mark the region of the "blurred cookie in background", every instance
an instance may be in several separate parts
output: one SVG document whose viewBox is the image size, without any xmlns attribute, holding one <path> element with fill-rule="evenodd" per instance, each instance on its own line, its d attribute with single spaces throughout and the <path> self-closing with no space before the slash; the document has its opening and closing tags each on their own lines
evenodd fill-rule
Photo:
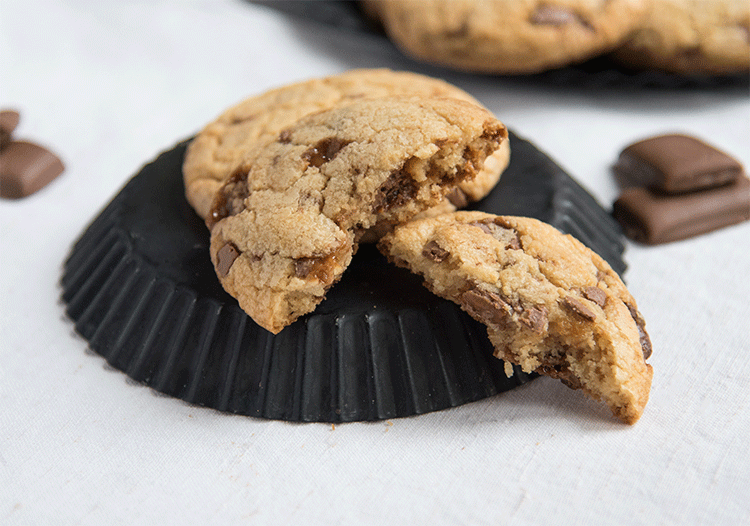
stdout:
<svg viewBox="0 0 750 526">
<path fill-rule="evenodd" d="M 625 44 L 613 54 L 613 58 L 624 65 L 636 69 L 655 69 L 678 74 L 697 74 L 720 75 L 741 73 L 750 71 L 750 2 L 743 0 L 650 0 L 652 5 L 642 25 Z"/>
<path fill-rule="evenodd" d="M 649 6 L 649 0 L 486 0 L 426 0 L 412 1 L 390 0 L 364 0 L 361 4 L 367 17 L 379 19 L 390 39 L 406 54 L 418 60 L 469 72 L 503 74 L 534 73 L 583 61 L 616 48 L 639 26 Z"/>
</svg>

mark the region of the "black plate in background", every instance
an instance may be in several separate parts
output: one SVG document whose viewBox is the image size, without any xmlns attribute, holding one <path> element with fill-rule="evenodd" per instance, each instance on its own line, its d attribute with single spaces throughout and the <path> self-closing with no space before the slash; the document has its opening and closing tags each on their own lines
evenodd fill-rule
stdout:
<svg viewBox="0 0 750 526">
<path fill-rule="evenodd" d="M 456 306 L 429 293 L 417 276 L 387 263 L 373 246 L 361 246 L 348 270 L 315 311 L 274 335 L 257 326 L 221 287 L 208 257 L 209 235 L 204 225 L 185 200 L 181 168 L 187 140 L 166 151 L 132 178 L 75 243 L 65 264 L 61 281 L 66 312 L 93 350 L 133 379 L 163 393 L 192 403 L 239 414 L 282 420 L 335 422 L 373 420 L 407 416 L 453 407 L 509 390 L 534 378 L 517 369 L 510 379 L 504 374 L 502 361 L 495 359 L 485 329 Z M 605 258 L 619 274 L 626 268 L 621 256 L 624 248 L 618 224 L 578 184 L 532 144 L 511 134 L 511 162 L 494 191 L 475 208 L 491 212 L 536 217 L 572 234 Z"/>
<path fill-rule="evenodd" d="M 533 74 L 521 75 L 495 75 L 497 78 L 525 83 L 557 86 L 569 88 L 584 89 L 648 90 L 652 89 L 727 90 L 747 92 L 750 87 L 750 76 L 746 74 L 724 75 L 704 75 L 700 74 L 684 75 L 653 70 L 637 70 L 629 69 L 603 55 L 581 63 Z M 246 0 L 251 3 L 265 6 L 287 14 L 296 20 L 321 24 L 325 28 L 341 30 L 378 37 L 378 45 L 389 45 L 394 47 L 379 25 L 364 16 L 356 0 Z"/>
</svg>

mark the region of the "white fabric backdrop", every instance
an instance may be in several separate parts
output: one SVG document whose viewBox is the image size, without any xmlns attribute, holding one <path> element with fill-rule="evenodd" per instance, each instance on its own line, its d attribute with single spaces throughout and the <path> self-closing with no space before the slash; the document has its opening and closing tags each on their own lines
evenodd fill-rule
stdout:
<svg viewBox="0 0 750 526">
<path fill-rule="evenodd" d="M 647 321 L 654 348 L 654 381 L 650 402 L 641 421 L 631 428 L 618 423 L 605 408 L 552 380 L 542 379 L 500 396 L 447 411 L 385 422 L 332 425 L 283 423 L 228 415 L 188 405 L 133 384 L 90 352 L 63 315 L 58 286 L 62 261 L 85 226 L 143 163 L 199 129 L 230 104 L 274 86 L 357 67 L 388 67 L 438 74 L 471 92 L 513 129 L 551 155 L 608 208 L 619 192 L 608 168 L 624 145 L 652 134 L 673 131 L 691 132 L 730 152 L 750 167 L 750 99 L 747 93 L 699 90 L 592 91 L 446 72 L 420 66 L 373 39 L 326 32 L 240 0 L 143 2 L 0 0 L 0 106 L 18 108 L 23 118 L 16 134 L 48 145 L 66 161 L 66 173 L 44 190 L 26 199 L 0 204 L 0 524 L 737 524 L 750 522 L 750 331 L 750 222 L 684 242 L 655 247 L 628 245 L 626 279 Z"/>
</svg>

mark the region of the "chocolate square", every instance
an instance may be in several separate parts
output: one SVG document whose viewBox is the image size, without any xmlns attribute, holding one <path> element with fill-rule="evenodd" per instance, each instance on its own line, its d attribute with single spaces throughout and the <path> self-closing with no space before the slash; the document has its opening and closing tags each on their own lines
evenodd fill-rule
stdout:
<svg viewBox="0 0 750 526">
<path fill-rule="evenodd" d="M 640 187 L 627 188 L 614 204 L 614 216 L 622 225 L 627 236 L 646 244 L 655 245 L 688 238 L 709 232 L 750 219 L 750 180 L 742 175 L 734 183 L 711 189 L 675 195 Z"/>
<path fill-rule="evenodd" d="M 0 197 L 12 199 L 17 199 L 28 196 L 36 192 L 48 184 L 63 172 L 64 166 L 61 160 L 53 153 L 41 146 L 27 141 L 11 141 L 0 153 Z"/>
<path fill-rule="evenodd" d="M 678 134 L 658 136 L 643 140 L 630 145 L 623 150 L 614 169 L 624 186 L 646 186 L 673 194 L 686 192 L 728 184 L 736 180 L 743 172 L 743 167 L 739 162 L 727 154 L 694 137 Z"/>
</svg>

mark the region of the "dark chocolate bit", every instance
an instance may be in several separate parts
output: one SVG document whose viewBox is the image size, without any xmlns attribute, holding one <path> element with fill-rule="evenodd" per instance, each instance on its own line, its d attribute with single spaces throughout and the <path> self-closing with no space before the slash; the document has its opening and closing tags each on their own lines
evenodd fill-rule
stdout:
<svg viewBox="0 0 750 526">
<path fill-rule="evenodd" d="M 622 151 L 616 164 L 613 168 L 625 186 L 647 186 L 669 193 L 680 193 L 732 183 L 743 174 L 743 167 L 739 162 L 727 154 L 694 137 L 678 134 L 659 136 L 643 140 L 628 146 Z"/>
<path fill-rule="evenodd" d="M 600 288 L 596 286 L 591 286 L 583 289 L 582 292 L 583 296 L 594 303 L 603 308 L 605 306 L 607 298 L 606 292 Z"/>
<path fill-rule="evenodd" d="M 64 170 L 64 166 L 61 160 L 53 153 L 39 145 L 24 141 L 11 141 L 0 153 L 0 197 L 15 199 L 26 197 L 40 190 L 61 174 Z"/>
<path fill-rule="evenodd" d="M 216 271 L 222 278 L 227 276 L 233 264 L 240 254 L 239 250 L 235 245 L 228 241 L 217 253 Z"/>
<path fill-rule="evenodd" d="M 422 253 L 423 256 L 435 262 L 439 263 L 445 260 L 450 254 L 450 253 L 441 247 L 436 241 L 432 240 L 427 243 L 424 247 Z"/>
<path fill-rule="evenodd" d="M 319 167 L 335 158 L 339 151 L 352 142 L 334 137 L 330 137 L 319 142 L 302 154 L 302 158 L 308 162 L 311 166 Z"/>
<path fill-rule="evenodd" d="M 395 207 L 403 205 L 414 197 L 418 191 L 418 185 L 406 171 L 402 169 L 395 172 L 384 182 L 378 190 L 373 207 L 374 213 L 381 213 L 386 212 Z"/>
<path fill-rule="evenodd" d="M 626 235 L 642 243 L 653 245 L 685 239 L 745 221 L 750 219 L 750 180 L 742 175 L 734 183 L 713 189 L 677 195 L 670 195 L 654 192 L 644 188 L 627 188 L 614 204 L 613 214 L 622 225 Z"/>
<path fill-rule="evenodd" d="M 572 389 L 582 389 L 582 383 L 570 369 L 568 363 L 566 363 L 565 356 L 569 351 L 567 348 L 563 348 L 557 357 L 546 357 L 544 363 L 537 368 L 535 372 L 552 378 L 561 380 L 565 385 Z"/>
<path fill-rule="evenodd" d="M 652 353 L 652 346 L 650 338 L 645 330 L 645 320 L 637 309 L 633 305 L 627 304 L 626 305 L 629 311 L 636 324 L 639 335 L 639 339 L 642 349 L 644 361 L 650 357 Z"/>
<path fill-rule="evenodd" d="M 206 221 L 207 225 L 210 231 L 217 223 L 223 219 L 237 214 L 244 209 L 244 201 L 249 195 L 249 189 L 247 183 L 248 172 L 243 169 L 239 168 L 225 181 L 223 186 L 219 189 L 213 201 L 210 213 Z"/>
<path fill-rule="evenodd" d="M 562 301 L 562 303 L 567 309 L 576 314 L 590 321 L 594 321 L 596 318 L 596 313 L 590 308 L 577 298 L 570 296 L 566 296 Z"/>
<path fill-rule="evenodd" d="M 279 134 L 278 141 L 283 144 L 287 144 L 291 143 L 291 131 L 289 130 L 284 130 Z"/>
<path fill-rule="evenodd" d="M 2 110 L 0 113 L 0 150 L 4 149 L 11 142 L 12 134 L 20 120 L 20 116 L 18 112 L 13 110 Z"/>
</svg>

